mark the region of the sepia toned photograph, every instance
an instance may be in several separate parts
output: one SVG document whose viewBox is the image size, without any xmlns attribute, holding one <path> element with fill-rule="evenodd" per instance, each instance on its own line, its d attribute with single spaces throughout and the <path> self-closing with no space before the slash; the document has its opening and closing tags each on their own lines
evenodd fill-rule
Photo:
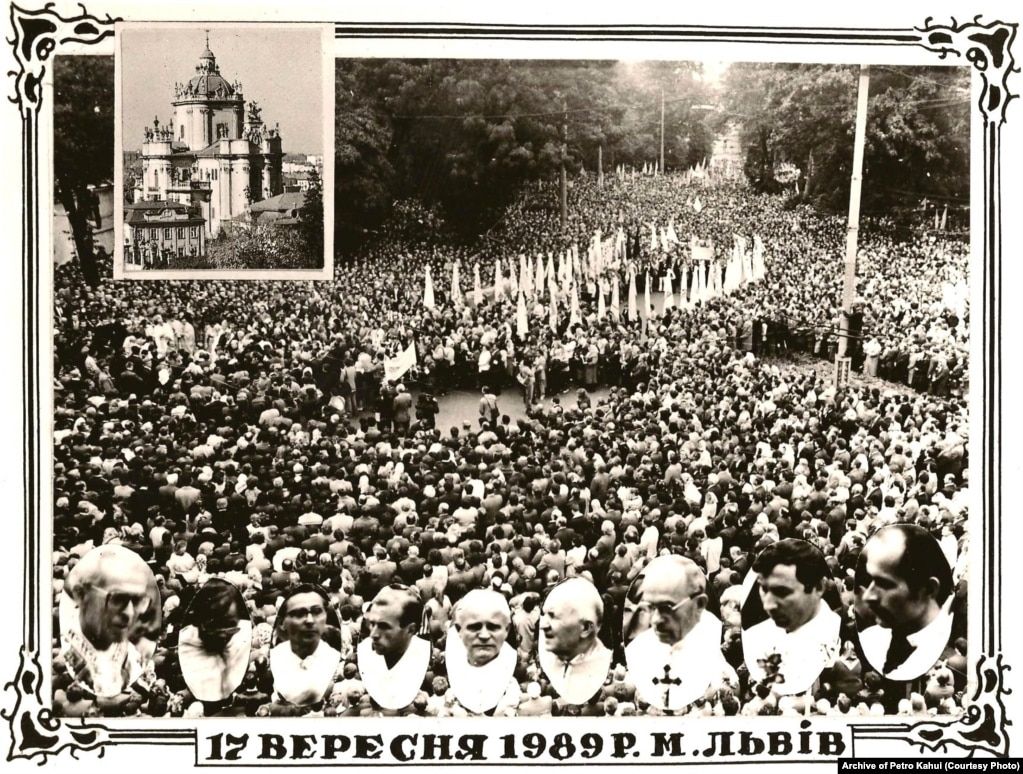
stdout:
<svg viewBox="0 0 1023 774">
<path fill-rule="evenodd" d="M 158 276 L 188 278 L 180 272 L 220 272 L 301 272 L 306 274 L 274 275 L 286 278 L 329 276 L 328 253 L 332 194 L 330 159 L 331 71 L 325 52 L 322 27 L 224 26 L 205 27 L 128 25 L 120 31 L 118 66 L 120 191 L 117 277 Z"/>
<path fill-rule="evenodd" d="M 337 59 L 332 140 L 335 254 L 330 281 L 115 282 L 100 257 L 69 256 L 54 272 L 54 581 L 89 547 L 111 543 L 137 553 L 154 575 L 172 638 L 152 640 L 153 690 L 102 713 L 160 717 L 283 716 L 771 716 L 950 715 L 963 711 L 966 625 L 926 629 L 941 646 L 913 676 L 885 657 L 903 638 L 897 608 L 929 627 L 935 606 L 965 611 L 969 500 L 969 78 L 964 68 L 648 60 Z M 217 26 L 173 29 L 165 47 L 195 72 L 168 84 L 173 119 L 143 120 L 160 87 L 121 96 L 122 135 L 143 138 L 138 157 L 121 154 L 130 217 L 196 217 L 196 253 L 298 223 L 268 216 L 279 187 L 302 184 L 288 148 L 316 149 L 295 111 L 268 98 L 288 85 L 261 85 L 257 56 L 233 59 L 233 32 Z M 93 110 L 114 90 L 114 66 L 102 58 L 60 57 L 55 72 L 56 195 L 72 189 L 70 142 L 83 121 L 114 134 L 113 115 Z M 898 521 L 939 542 L 954 579 L 891 597 L 880 584 L 900 581 L 899 540 L 879 539 Z M 166 260 L 192 262 L 189 225 L 159 226 L 183 241 Z M 127 90 L 133 33 L 125 28 L 118 71 Z M 65 671 L 53 686 L 62 696 L 90 689 Z M 86 221 L 95 246 L 108 236 L 95 219 Z M 957 679 L 929 693 L 937 669 Z M 137 271 L 162 272 L 148 253 Z M 224 169 L 249 170 L 244 187 Z"/>
</svg>

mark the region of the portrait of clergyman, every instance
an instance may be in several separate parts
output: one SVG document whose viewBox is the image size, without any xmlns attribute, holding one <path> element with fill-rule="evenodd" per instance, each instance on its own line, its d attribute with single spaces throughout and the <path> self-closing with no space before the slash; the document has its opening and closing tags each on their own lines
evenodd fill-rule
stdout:
<svg viewBox="0 0 1023 774">
<path fill-rule="evenodd" d="M 321 703 L 331 688 L 341 659 L 341 651 L 329 643 L 330 633 L 338 633 L 338 619 L 323 589 L 312 585 L 299 585 L 285 595 L 277 613 L 275 628 L 276 643 L 270 652 L 270 668 L 273 679 L 274 701 L 281 704 L 307 707 Z"/>
<path fill-rule="evenodd" d="M 116 700 L 144 681 L 145 675 L 151 671 L 153 654 L 160 629 L 161 609 L 155 578 L 151 570 L 138 554 L 123 546 L 110 544 L 93 548 L 80 559 L 70 571 L 61 593 L 58 616 L 61 633 L 61 656 L 75 683 L 90 695 L 100 700 Z"/>
<path fill-rule="evenodd" d="M 600 638 L 604 607 L 600 594 L 592 583 L 583 577 L 565 579 L 549 591 L 542 605 L 539 624 L 538 657 L 541 668 L 559 695 L 570 704 L 581 704 L 590 700 L 605 683 L 612 660 L 612 652 Z"/>
<path fill-rule="evenodd" d="M 252 642 L 252 626 L 244 600 L 238 588 L 224 580 L 213 578 L 198 590 L 187 608 L 178 640 L 178 657 L 183 679 L 196 699 L 206 702 L 217 702 L 226 699 L 239 687 L 247 670 Z"/>
<path fill-rule="evenodd" d="M 507 641 L 512 615 L 507 600 L 498 592 L 487 589 L 476 589 L 467 593 L 455 606 L 453 613 L 453 626 L 449 629 L 446 640 L 446 665 L 451 688 L 458 702 L 469 712 L 481 714 L 500 714 L 517 706 L 520 696 L 520 690 L 514 676 L 517 659 L 515 650 Z"/>
<path fill-rule="evenodd" d="M 623 623 L 623 630 L 632 636 L 624 648 L 629 679 L 636 687 L 637 695 L 643 702 L 661 710 L 679 711 L 702 697 L 738 686 L 737 674 L 721 653 L 722 623 L 707 607 L 706 578 L 701 568 L 689 558 L 675 555 L 663 555 L 652 560 L 634 582 L 628 596 L 636 602 L 630 620 Z"/>
<path fill-rule="evenodd" d="M 365 615 L 369 629 L 369 637 L 360 642 L 357 652 L 357 662 L 363 685 L 374 703 L 385 709 L 400 710 L 410 705 L 420 689 L 429 666 L 432 648 L 429 640 L 419 636 L 422 627 L 424 606 L 418 588 L 392 584 L 381 589 L 371 602 Z"/>
<path fill-rule="evenodd" d="M 808 691 L 839 656 L 841 619 L 825 598 L 830 582 L 830 572 L 821 550 L 804 540 L 788 538 L 769 544 L 758 556 L 752 566 L 755 580 L 743 607 L 742 643 L 745 663 L 753 681 L 771 684 L 771 690 L 780 695 L 790 695 Z"/>
<path fill-rule="evenodd" d="M 953 627 L 953 573 L 945 554 L 937 540 L 926 530 L 916 524 L 896 524 L 882 528 L 869 539 L 860 556 L 856 576 L 858 631 L 862 652 L 871 666 L 890 680 L 913 680 L 927 673 L 950 644 Z"/>
</svg>

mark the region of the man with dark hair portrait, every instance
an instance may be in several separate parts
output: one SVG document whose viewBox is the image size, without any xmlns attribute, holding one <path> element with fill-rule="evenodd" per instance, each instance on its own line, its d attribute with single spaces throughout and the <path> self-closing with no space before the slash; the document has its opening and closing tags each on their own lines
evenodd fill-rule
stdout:
<svg viewBox="0 0 1023 774">
<path fill-rule="evenodd" d="M 392 583 L 378 592 L 365 615 L 370 635 L 359 644 L 357 654 L 360 676 L 367 691 L 374 702 L 384 709 L 399 710 L 411 704 L 420 688 L 430 662 L 431 646 L 429 641 L 418 636 L 423 616 L 423 605 L 418 589 Z"/>
<path fill-rule="evenodd" d="M 252 629 L 244 599 L 238 589 L 227 581 L 213 578 L 198 590 L 188 607 L 178 641 L 178 657 L 182 675 L 188 688 L 197 699 L 207 702 L 216 702 L 226 699 L 239 687 L 246 673 L 251 649 Z"/>
<path fill-rule="evenodd" d="M 323 637 L 328 625 L 329 600 L 319 587 L 302 585 L 295 588 L 285 597 L 278 611 L 276 627 L 280 641 L 270 652 L 270 664 L 275 693 L 285 703 L 302 706 L 314 705 L 321 701 L 332 685 L 335 672 L 341 659 L 341 653 L 326 642 Z"/>
<path fill-rule="evenodd" d="M 937 660 L 949 641 L 953 621 L 949 609 L 953 588 L 952 571 L 938 542 L 922 527 L 910 524 L 895 524 L 881 529 L 869 540 L 860 556 L 857 578 L 861 599 L 876 623 L 860 631 L 861 648 L 870 664 L 887 678 L 895 680 L 912 680 L 926 673 Z"/>
<path fill-rule="evenodd" d="M 743 631 L 744 659 L 752 679 L 772 682 L 772 691 L 784 695 L 804 692 L 811 688 L 823 670 L 832 664 L 839 654 L 841 619 L 822 598 L 829 573 L 823 554 L 808 542 L 790 538 L 771 543 L 757 556 L 752 568 L 757 575 L 757 589 L 763 609 L 769 617 Z"/>
</svg>

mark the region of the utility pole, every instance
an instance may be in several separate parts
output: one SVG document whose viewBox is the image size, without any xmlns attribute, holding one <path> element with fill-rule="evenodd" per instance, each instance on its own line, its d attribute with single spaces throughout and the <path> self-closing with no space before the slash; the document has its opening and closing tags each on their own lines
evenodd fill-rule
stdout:
<svg viewBox="0 0 1023 774">
<path fill-rule="evenodd" d="M 563 233 L 567 228 L 567 175 L 565 163 L 565 158 L 567 155 L 567 134 L 568 130 L 567 115 L 567 100 L 563 99 L 562 150 L 561 156 L 560 179 L 561 229 Z"/>
<path fill-rule="evenodd" d="M 861 65 L 859 81 L 854 143 L 854 154 L 850 192 L 841 316 L 835 376 L 836 386 L 841 387 L 847 382 L 850 366 L 850 318 L 855 300 L 858 239 L 858 230 L 862 181 L 862 173 L 869 88 L 869 65 Z"/>
<path fill-rule="evenodd" d="M 665 174 L 665 161 L 664 140 L 665 122 L 664 124 L 665 114 L 665 110 L 664 91 L 662 86 L 660 93 L 661 98 L 660 115 L 660 170 L 661 174 Z"/>
<path fill-rule="evenodd" d="M 602 155 L 602 144 L 598 144 L 598 187 L 603 187 L 603 178 Z"/>
</svg>

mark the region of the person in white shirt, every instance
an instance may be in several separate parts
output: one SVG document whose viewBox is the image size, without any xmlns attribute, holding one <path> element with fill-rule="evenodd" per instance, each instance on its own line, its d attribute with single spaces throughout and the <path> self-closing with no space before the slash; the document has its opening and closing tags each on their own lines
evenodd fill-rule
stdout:
<svg viewBox="0 0 1023 774">
<path fill-rule="evenodd" d="M 506 642 L 511 621 L 510 607 L 502 594 L 488 589 L 474 589 L 456 603 L 453 615 L 454 625 L 447 635 L 446 652 L 446 664 L 452 692 L 459 703 L 468 711 L 480 714 L 498 713 L 518 705 L 520 690 L 513 676 L 517 660 L 515 650 Z"/>
<path fill-rule="evenodd" d="M 586 703 L 604 684 L 612 659 L 612 653 L 598 638 L 603 616 L 603 603 L 597 589 L 586 579 L 579 577 L 566 580 L 556 585 L 548 594 L 541 608 L 538 660 L 542 669 L 559 695 L 572 705 Z"/>
<path fill-rule="evenodd" d="M 411 704 L 420 689 L 430 662 L 431 648 L 429 641 L 416 636 L 422 623 L 423 606 L 418 589 L 394 585 L 382 588 L 371 603 L 365 617 L 371 634 L 359 644 L 357 652 L 358 669 L 365 688 L 375 703 L 387 710 L 400 710 Z"/>
<path fill-rule="evenodd" d="M 738 686 L 737 674 L 724 658 L 721 649 L 722 626 L 720 620 L 707 611 L 706 578 L 697 564 L 688 558 L 675 555 L 658 556 L 645 568 L 640 585 L 640 607 L 645 613 L 650 625 L 628 644 L 625 653 L 629 679 L 636 687 L 638 697 L 648 704 L 666 711 L 678 711 L 710 693 Z"/>
<path fill-rule="evenodd" d="M 873 668 L 891 680 L 913 680 L 925 674 L 934 664 L 949 643 L 953 619 L 949 612 L 953 589 L 952 571 L 939 543 L 922 527 L 911 524 L 894 524 L 881 529 L 868 541 L 860 557 L 857 575 L 863 601 L 876 623 L 860 631 L 860 642 L 865 656 Z"/>
<path fill-rule="evenodd" d="M 190 603 L 178 640 L 178 660 L 185 683 L 196 699 L 208 702 L 221 701 L 231 695 L 241 683 L 247 670 L 251 648 L 252 630 L 243 597 L 237 588 L 226 581 L 214 578 L 201 587 Z"/>
<path fill-rule="evenodd" d="M 751 678 L 758 681 L 771 680 L 773 692 L 782 695 L 801 693 L 812 687 L 824 669 L 831 666 L 839 655 L 841 618 L 822 599 L 828 570 L 823 554 L 808 542 L 795 539 L 786 539 L 768 545 L 755 560 L 752 570 L 757 574 L 757 590 L 767 618 L 743 631 L 742 638 L 744 657 Z M 776 673 L 766 668 L 772 656 L 780 657 Z"/>
<path fill-rule="evenodd" d="M 324 593 L 315 586 L 303 585 L 295 588 L 284 600 L 278 612 L 277 628 L 282 641 L 270 650 L 270 666 L 276 697 L 285 702 L 301 706 L 315 705 L 321 701 L 333 685 L 334 676 L 341 659 L 341 653 L 322 640 L 327 624 L 329 602 Z"/>
</svg>

